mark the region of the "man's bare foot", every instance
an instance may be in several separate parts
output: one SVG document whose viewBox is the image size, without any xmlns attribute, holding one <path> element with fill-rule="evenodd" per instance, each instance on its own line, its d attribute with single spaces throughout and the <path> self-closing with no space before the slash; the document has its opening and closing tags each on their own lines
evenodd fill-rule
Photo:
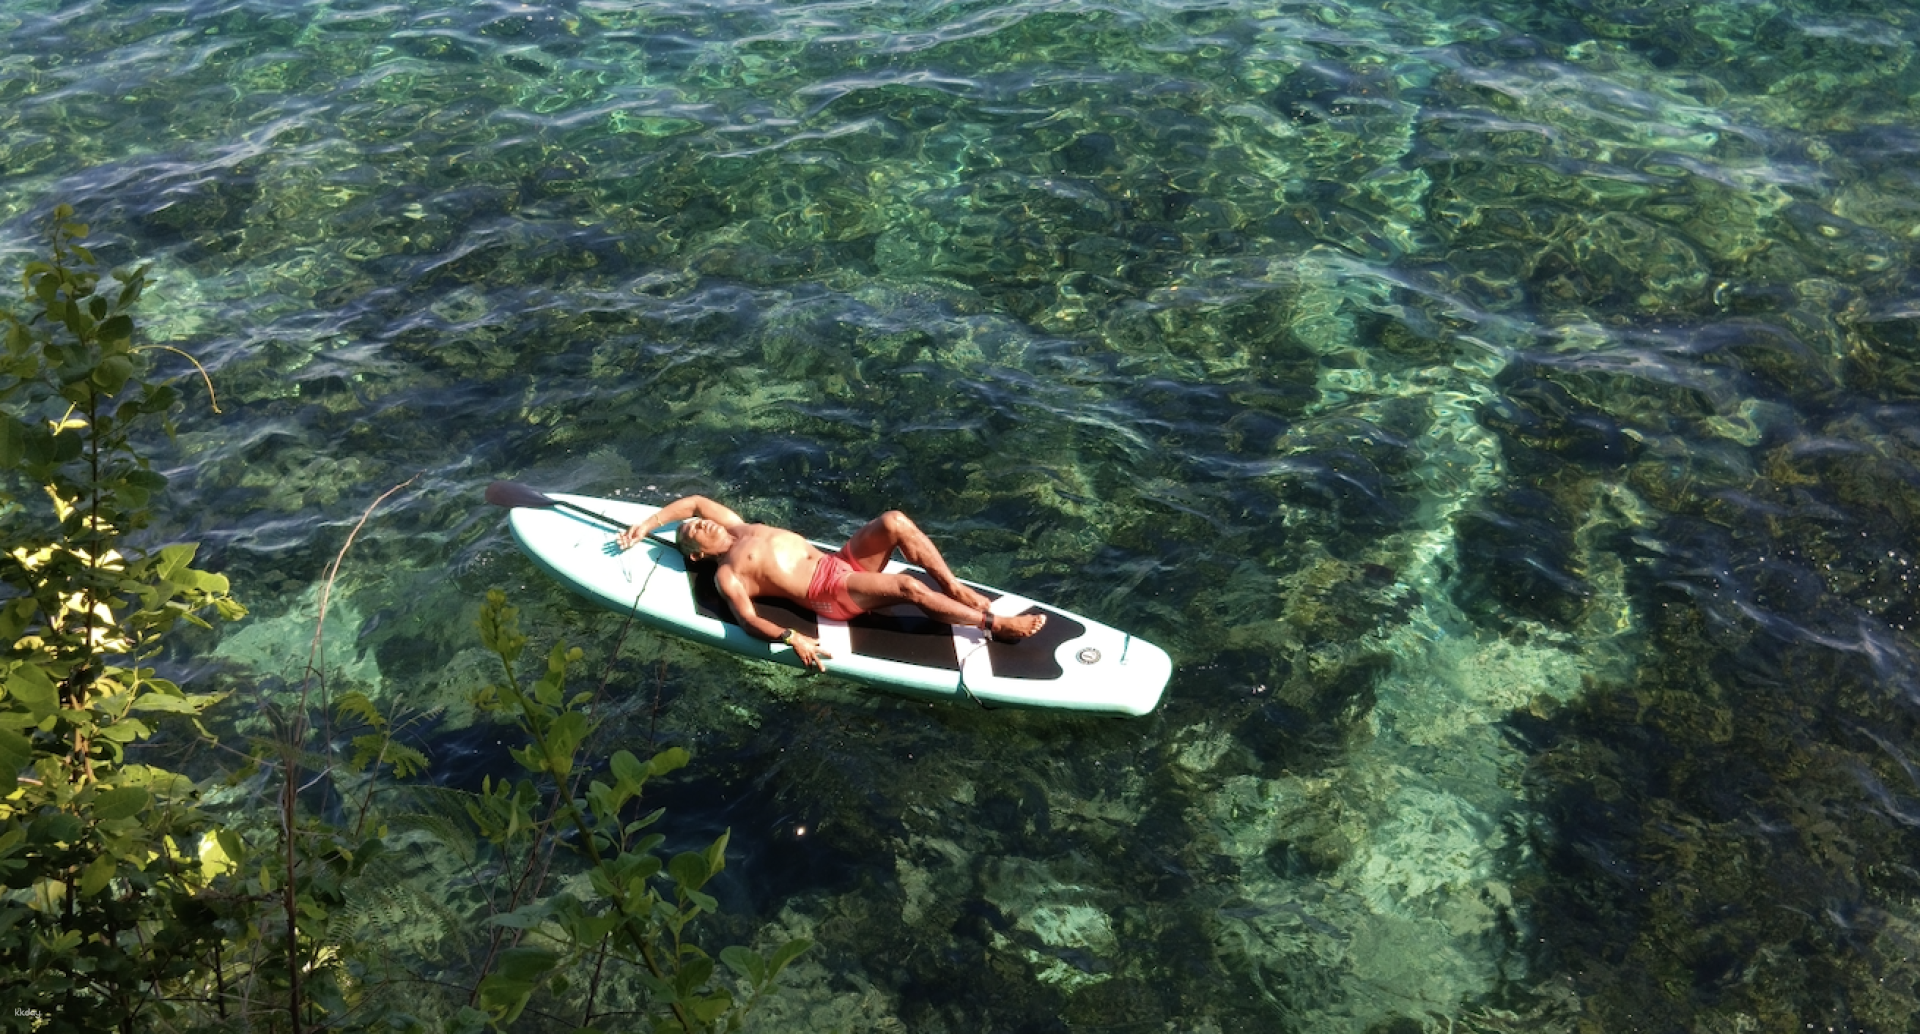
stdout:
<svg viewBox="0 0 1920 1034">
<path fill-rule="evenodd" d="M 1014 616 L 1001 616 L 988 613 L 985 624 L 989 637 L 1002 641 L 1013 641 L 1022 640 L 1036 634 L 1046 622 L 1046 615 L 1039 613 L 1025 614 Z"/>
</svg>

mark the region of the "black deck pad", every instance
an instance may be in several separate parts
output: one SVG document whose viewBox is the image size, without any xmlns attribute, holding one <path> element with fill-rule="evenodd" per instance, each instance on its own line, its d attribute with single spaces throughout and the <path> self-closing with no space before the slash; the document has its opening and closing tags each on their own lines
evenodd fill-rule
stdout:
<svg viewBox="0 0 1920 1034">
<path fill-rule="evenodd" d="M 1054 656 L 1060 644 L 1085 634 L 1086 626 L 1054 610 L 1033 606 L 1022 613 L 1044 613 L 1048 618 L 1040 631 L 1028 639 L 1009 642 L 991 641 L 988 646 L 991 668 L 996 678 L 1050 680 L 1061 678 L 1064 672 Z"/>
<path fill-rule="evenodd" d="M 935 620 L 911 605 L 899 605 L 863 614 L 848 622 L 851 647 L 857 655 L 945 670 L 957 670 L 960 663 L 949 624 Z M 1024 641 L 988 643 L 990 661 L 995 677 L 1040 680 L 1060 679 L 1064 672 L 1053 656 L 1058 645 L 1086 633 L 1085 625 L 1055 611 L 1035 607 L 1023 613 L 1045 612 L 1048 620 L 1038 634 Z M 737 626 L 738 621 L 714 582 L 718 560 L 704 560 L 686 564 L 698 613 Z M 818 638 L 818 617 L 813 611 L 794 601 L 772 597 L 754 597 L 754 605 L 764 618 Z M 916 570 L 915 576 L 937 588 L 930 576 Z"/>
<path fill-rule="evenodd" d="M 914 607 L 903 605 L 863 614 L 848 622 L 851 644 L 855 654 L 944 670 L 958 670 L 959 662 L 950 625 L 933 619 Z"/>
<path fill-rule="evenodd" d="M 902 604 L 862 614 L 849 622 L 850 643 L 855 654 L 945 670 L 959 670 L 959 661 L 949 624 L 936 620 L 914 606 Z M 923 571 L 909 571 L 919 580 L 938 591 L 938 584 Z"/>
</svg>

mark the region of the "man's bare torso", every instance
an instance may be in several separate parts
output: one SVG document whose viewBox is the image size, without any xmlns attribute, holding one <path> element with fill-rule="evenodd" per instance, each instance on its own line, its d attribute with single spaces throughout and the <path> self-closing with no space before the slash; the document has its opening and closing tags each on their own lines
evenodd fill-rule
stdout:
<svg viewBox="0 0 1920 1034">
<path fill-rule="evenodd" d="M 804 599 L 823 553 L 795 532 L 763 524 L 740 524 L 726 527 L 735 538 L 731 548 L 719 558 L 720 567 L 715 579 L 735 578 L 748 597 L 782 597 L 795 600 Z"/>
<path fill-rule="evenodd" d="M 825 671 L 819 640 L 758 614 L 754 597 L 778 597 L 815 605 L 809 594 L 825 554 L 796 533 L 767 525 L 747 523 L 732 509 L 696 494 L 673 501 L 619 534 L 618 548 L 629 549 L 655 529 L 677 521 L 676 544 L 688 558 L 719 557 L 715 581 L 740 623 L 756 636 L 790 645 L 803 664 Z M 931 541 L 903 512 L 888 511 L 857 530 L 840 552 L 850 558 L 852 570 L 836 574 L 821 591 L 827 607 L 846 618 L 898 602 L 909 604 L 953 626 L 976 625 L 994 637 L 1018 640 L 1032 636 L 1047 622 L 1044 613 L 1032 612 L 1010 616 L 991 614 L 987 597 L 958 580 Z M 911 574 L 884 574 L 885 565 L 896 550 L 937 582 L 937 590 Z"/>
</svg>

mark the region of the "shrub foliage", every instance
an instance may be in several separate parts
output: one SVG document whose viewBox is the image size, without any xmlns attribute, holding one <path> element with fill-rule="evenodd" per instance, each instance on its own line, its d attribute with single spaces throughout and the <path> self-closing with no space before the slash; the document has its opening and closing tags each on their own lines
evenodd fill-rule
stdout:
<svg viewBox="0 0 1920 1034">
<path fill-rule="evenodd" d="M 672 748 L 644 762 L 625 750 L 594 763 L 592 694 L 567 695 L 567 667 L 580 653 L 556 644 L 531 682 L 519 674 L 526 640 L 503 596 L 491 593 L 479 619 L 482 641 L 501 658 L 503 683 L 474 691 L 479 707 L 523 734 L 522 779 L 490 781 L 477 793 L 430 789 L 374 794 L 422 771 L 426 759 L 365 693 L 346 693 L 330 704 L 330 727 L 355 732 L 345 759 L 315 751 L 306 714 L 280 715 L 281 740 L 259 745 L 241 767 L 198 784 L 136 749 L 168 718 L 207 738 L 201 718 L 222 696 L 190 692 L 160 675 L 179 626 L 244 617 L 225 577 L 194 568 L 195 545 L 157 541 L 147 530 L 165 483 L 139 445 L 179 401 L 170 385 L 150 382 L 132 313 L 148 283 L 145 268 L 100 275 L 71 209 L 54 210 L 47 254 L 23 269 L 24 306 L 2 315 L 7 342 L 0 372 L 0 1030 L 401 1030 L 570 1029 L 735 1030 L 807 942 L 787 942 L 765 955 L 737 945 L 710 956 L 693 938 L 695 921 L 719 907 L 703 888 L 724 866 L 726 840 L 662 858 L 661 812 L 639 813 L 645 784 L 688 763 L 686 751 Z M 467 860 L 456 888 L 421 886 L 419 857 L 448 851 Z M 278 786 L 252 798 L 271 803 L 215 812 L 203 796 L 212 785 Z M 444 936 L 395 944 L 388 934 L 408 911 L 428 914 Z M 358 808 L 314 807 L 355 789 Z"/>
</svg>

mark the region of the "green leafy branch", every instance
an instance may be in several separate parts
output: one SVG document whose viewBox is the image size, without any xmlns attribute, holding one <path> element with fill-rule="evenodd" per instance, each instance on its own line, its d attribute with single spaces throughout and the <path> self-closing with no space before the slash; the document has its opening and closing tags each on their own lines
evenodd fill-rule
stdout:
<svg viewBox="0 0 1920 1034">
<path fill-rule="evenodd" d="M 84 1026 L 131 1029 L 138 1016 L 163 1008 L 152 988 L 193 972 L 221 935 L 215 926 L 183 921 L 209 879 L 195 846 L 210 827 L 188 780 L 162 769 L 126 763 L 126 750 L 154 733 L 153 719 L 173 713 L 195 721 L 218 696 L 188 693 L 144 664 L 181 620 L 208 628 L 207 614 L 231 620 L 245 614 L 224 577 L 195 569 L 191 543 L 138 548 L 127 537 L 149 525 L 153 495 L 167 484 L 131 443 L 132 430 L 154 417 L 164 423 L 177 395 L 169 387 L 145 382 L 130 313 L 146 285 L 145 268 L 100 276 L 70 208 L 59 206 L 49 228 L 50 258 L 28 262 L 22 274 L 26 310 L 4 313 L 5 348 L 0 360 L 0 665 L 0 1000 L 22 1002 L 46 1017 L 84 1017 Z"/>
<path fill-rule="evenodd" d="M 666 1011 L 655 1029 L 694 1032 L 735 1030 L 784 969 L 811 945 L 805 938 L 787 942 L 767 956 L 737 945 L 719 953 L 733 980 L 721 980 L 713 958 L 690 939 L 689 928 L 701 915 L 718 911 L 718 902 L 702 888 L 725 867 L 726 832 L 701 851 L 682 852 L 664 861 L 657 852 L 666 837 L 649 829 L 663 816 L 661 810 L 630 817 L 649 780 L 679 769 L 690 759 L 685 749 L 669 748 L 644 763 L 625 749 L 611 755 L 606 780 L 594 778 L 578 791 L 579 754 L 593 730 L 588 692 L 566 697 L 567 671 L 581 654 L 558 643 L 548 652 L 543 672 L 528 686 L 515 674 L 528 640 L 518 628 L 517 612 L 499 591 L 491 592 L 478 620 L 482 643 L 500 657 L 506 682 L 477 693 L 475 704 L 516 724 L 530 741 L 512 756 L 533 777 L 551 780 L 556 790 L 543 810 L 534 779 L 486 781 L 468 811 L 484 838 L 505 850 L 525 849 L 529 859 L 540 857 L 539 839 L 568 843 L 583 857 L 594 898 L 584 902 L 564 892 L 493 916 L 494 927 L 520 934 L 539 932 L 541 944 L 520 935 L 499 951 L 476 989 L 475 1002 L 496 1027 L 512 1024 L 537 990 L 552 987 L 567 966 L 606 952 L 633 964 L 654 1005 Z M 581 1026 L 591 1028 L 601 967 L 596 963 Z"/>
<path fill-rule="evenodd" d="M 704 887 L 725 867 L 726 834 L 701 851 L 661 858 L 660 811 L 636 814 L 646 784 L 687 764 L 685 750 L 667 750 L 645 762 L 619 750 L 603 770 L 583 762 L 594 727 L 589 693 L 566 697 L 567 668 L 580 654 L 557 646 L 530 686 L 514 675 L 527 642 L 503 596 L 492 594 L 481 614 L 481 637 L 503 662 L 506 683 L 478 694 L 483 707 L 525 732 L 530 745 L 513 753 L 529 778 L 487 783 L 480 794 L 404 786 L 428 761 L 402 734 L 411 723 L 356 691 L 316 706 L 331 724 L 324 747 L 311 745 L 307 719 L 321 633 L 294 711 L 262 708 L 280 735 L 246 755 L 218 742 L 201 723 L 222 694 L 186 692 L 152 665 L 181 627 L 245 616 L 225 577 L 196 569 L 192 543 L 142 543 L 165 480 L 139 451 L 137 434 L 156 421 L 169 432 L 173 389 L 150 382 L 130 312 L 146 287 L 146 269 L 99 274 L 70 208 L 54 210 L 47 257 L 25 266 L 25 309 L 0 314 L 6 345 L 0 356 L 0 1001 L 22 1011 L 0 1017 L 0 1026 L 56 1030 L 481 1030 L 579 1005 L 578 1030 L 640 1010 L 662 1032 L 734 1031 L 809 942 L 796 939 L 765 955 L 737 946 L 710 957 L 695 941 L 698 919 L 719 907 Z M 127 756 L 168 717 L 191 724 L 217 756 L 232 753 L 242 763 L 205 784 Z M 214 819 L 203 788 L 278 783 L 277 808 L 241 805 Z M 482 960 L 459 957 L 473 900 L 490 913 Z M 590 895 L 542 894 L 554 866 L 583 870 Z M 383 938 L 418 916 L 440 923 L 441 937 Z M 347 822 L 308 805 L 356 797 Z M 419 887 L 422 870 L 443 877 L 438 888 Z M 444 877 L 464 881 L 448 897 Z"/>
</svg>

